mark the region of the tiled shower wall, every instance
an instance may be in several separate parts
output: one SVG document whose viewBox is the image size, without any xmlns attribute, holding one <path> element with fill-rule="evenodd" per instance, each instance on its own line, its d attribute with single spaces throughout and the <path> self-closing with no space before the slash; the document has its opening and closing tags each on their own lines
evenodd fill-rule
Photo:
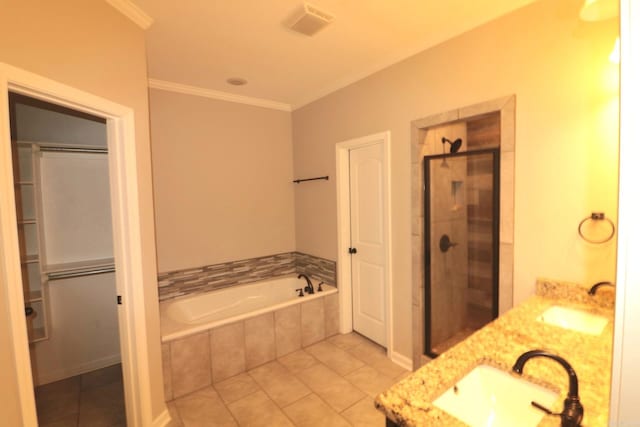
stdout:
<svg viewBox="0 0 640 427">
<path fill-rule="evenodd" d="M 413 355 L 414 369 L 426 362 L 424 356 L 424 338 L 425 316 L 424 295 L 425 291 L 424 274 L 424 241 L 423 158 L 425 146 L 430 141 L 425 141 L 426 129 L 464 120 L 495 112 L 500 112 L 500 237 L 499 260 L 499 312 L 503 313 L 512 307 L 513 285 L 513 235 L 515 120 L 515 95 L 509 96 L 430 116 L 412 122 L 412 254 L 412 283 Z M 442 144 L 434 139 L 435 144 L 432 152 L 442 152 Z M 478 130 L 478 138 L 489 135 Z"/>
<path fill-rule="evenodd" d="M 329 284 L 336 285 L 336 262 L 299 252 L 284 253 L 193 268 L 160 273 L 158 275 L 159 297 L 160 301 L 190 294 L 202 293 L 217 289 L 259 281 L 287 275 L 304 273 L 314 279 L 323 281 Z"/>
</svg>

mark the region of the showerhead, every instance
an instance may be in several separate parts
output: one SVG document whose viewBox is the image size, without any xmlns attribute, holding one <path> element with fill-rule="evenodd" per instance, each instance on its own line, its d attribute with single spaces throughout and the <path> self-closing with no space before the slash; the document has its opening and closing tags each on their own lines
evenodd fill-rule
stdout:
<svg viewBox="0 0 640 427">
<path fill-rule="evenodd" d="M 453 142 L 445 137 L 442 137 L 442 142 L 443 144 L 448 143 L 450 144 L 450 153 L 457 153 L 461 147 L 462 145 L 462 140 L 463 139 L 459 138 L 454 141 Z"/>
</svg>

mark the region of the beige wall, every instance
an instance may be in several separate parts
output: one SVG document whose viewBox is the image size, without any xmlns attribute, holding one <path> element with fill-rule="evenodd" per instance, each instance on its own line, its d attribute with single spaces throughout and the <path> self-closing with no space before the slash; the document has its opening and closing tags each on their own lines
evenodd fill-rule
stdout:
<svg viewBox="0 0 640 427">
<path fill-rule="evenodd" d="M 139 209 L 142 220 L 143 264 L 145 303 L 147 307 L 149 361 L 153 417 L 157 416 L 164 408 L 160 350 L 153 208 L 149 143 L 146 61 L 144 32 L 102 0 L 61 0 L 53 2 L 34 0 L 2 1 L 0 17 L 0 62 L 4 62 L 133 108 L 135 113 L 136 147 L 140 201 Z M 3 422 L 17 415 L 18 406 L 9 403 L 15 400 L 15 375 L 10 372 L 12 366 L 1 363 L 0 397 L 3 401 Z M 0 349 L 10 348 L 9 338 L 3 332 L 0 336 Z M 5 325 L 7 314 L 3 303 L 0 307 L 0 318 Z"/>
<path fill-rule="evenodd" d="M 411 304 L 410 127 L 411 120 L 512 94 L 516 95 L 516 122 L 514 299 L 516 304 L 534 292 L 535 278 L 541 276 L 586 283 L 615 278 L 615 243 L 591 245 L 580 240 L 577 234 L 578 223 L 592 211 L 603 211 L 615 220 L 617 207 L 618 101 L 617 67 L 607 60 L 617 34 L 617 25 L 614 21 L 587 23 L 578 20 L 580 0 L 563 1 L 543 0 L 419 54 L 295 111 L 293 115 L 294 172 L 297 176 L 320 174 L 335 176 L 335 143 L 386 130 L 391 130 L 393 233 L 392 248 L 395 351 L 410 357 Z M 296 188 L 296 250 L 336 260 L 336 201 L 334 184 L 313 188 Z"/>
<path fill-rule="evenodd" d="M 152 145 L 158 252 L 158 271 L 163 272 L 291 251 L 295 250 L 291 125 L 291 113 L 152 89 L 150 94 Z"/>
</svg>

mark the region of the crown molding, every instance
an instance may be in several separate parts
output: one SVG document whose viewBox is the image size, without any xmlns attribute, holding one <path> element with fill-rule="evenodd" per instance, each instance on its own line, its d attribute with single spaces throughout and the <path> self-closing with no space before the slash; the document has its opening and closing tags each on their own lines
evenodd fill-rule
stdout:
<svg viewBox="0 0 640 427">
<path fill-rule="evenodd" d="M 144 30 L 146 30 L 153 24 L 154 20 L 148 15 L 139 7 L 129 0 L 105 0 L 107 3 L 120 12 Z"/>
<path fill-rule="evenodd" d="M 219 91 L 208 89 L 150 78 L 148 81 L 149 88 L 185 94 L 219 100 L 255 106 L 283 111 L 289 112 L 293 111 L 291 105 L 270 100 L 245 96 Z"/>
</svg>

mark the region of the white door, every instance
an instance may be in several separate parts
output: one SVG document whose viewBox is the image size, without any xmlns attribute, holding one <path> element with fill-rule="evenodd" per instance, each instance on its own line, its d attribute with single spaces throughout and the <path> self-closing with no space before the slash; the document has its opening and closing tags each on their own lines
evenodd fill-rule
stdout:
<svg viewBox="0 0 640 427">
<path fill-rule="evenodd" d="M 383 166 L 383 144 L 379 143 L 349 150 L 350 184 L 351 266 L 352 276 L 353 330 L 386 347 L 386 313 L 385 307 L 386 285 L 385 256 L 386 240 L 384 210 L 384 198 L 385 170 Z"/>
</svg>

